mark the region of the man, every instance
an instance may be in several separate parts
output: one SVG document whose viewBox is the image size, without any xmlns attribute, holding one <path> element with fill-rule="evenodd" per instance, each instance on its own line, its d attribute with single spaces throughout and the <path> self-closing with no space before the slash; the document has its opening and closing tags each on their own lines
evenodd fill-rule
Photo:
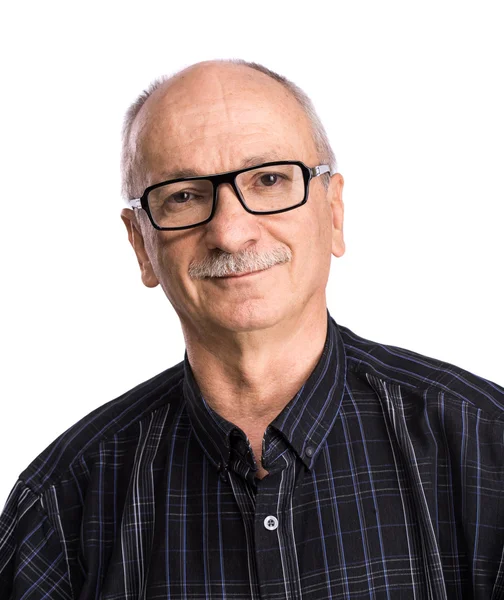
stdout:
<svg viewBox="0 0 504 600">
<path fill-rule="evenodd" d="M 336 324 L 327 313 L 325 293 L 331 257 L 344 254 L 342 182 L 323 129 L 307 97 L 291 83 L 260 66 L 237 61 L 201 63 L 155 85 L 130 108 L 124 125 L 123 186 L 131 207 L 121 213 L 146 286 L 161 285 L 180 319 L 188 351 L 184 361 L 85 417 L 53 443 L 22 474 L 9 499 L 0 522 L 0 594 L 2 598 L 311 598 L 504 599 L 502 456 L 504 389 L 451 365 L 401 349 L 373 343 Z"/>
</svg>

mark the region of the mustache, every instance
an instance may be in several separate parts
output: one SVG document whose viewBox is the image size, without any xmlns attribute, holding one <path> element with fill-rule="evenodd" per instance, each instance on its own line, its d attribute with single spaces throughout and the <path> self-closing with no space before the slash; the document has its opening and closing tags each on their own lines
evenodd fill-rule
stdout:
<svg viewBox="0 0 504 600">
<path fill-rule="evenodd" d="M 228 253 L 224 251 L 217 251 L 198 262 L 193 262 L 189 265 L 188 272 L 190 277 L 194 279 L 201 279 L 241 274 L 266 269 L 279 264 L 283 264 L 289 262 L 292 257 L 292 252 L 287 248 L 279 248 L 259 254 L 248 249 L 235 253 Z"/>
</svg>

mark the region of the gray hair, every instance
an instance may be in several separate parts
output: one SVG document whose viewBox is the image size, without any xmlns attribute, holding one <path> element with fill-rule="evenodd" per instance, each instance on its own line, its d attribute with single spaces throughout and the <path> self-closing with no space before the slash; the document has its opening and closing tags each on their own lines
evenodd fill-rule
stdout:
<svg viewBox="0 0 504 600">
<path fill-rule="evenodd" d="M 329 165 L 332 174 L 337 171 L 337 165 L 336 158 L 323 125 L 315 110 L 313 103 L 305 92 L 290 80 L 260 64 L 239 59 L 227 59 L 219 62 L 235 64 L 245 66 L 265 74 L 279 83 L 297 100 L 307 117 L 311 127 L 314 143 L 321 162 Z M 164 76 L 155 80 L 133 103 L 126 112 L 123 125 L 122 138 L 121 172 L 122 180 L 122 193 L 125 199 L 136 197 L 142 192 L 138 188 L 138 167 L 135 150 L 130 143 L 131 132 L 135 119 L 148 98 L 167 81 L 173 76 Z M 324 176 L 324 185 L 328 185 L 329 178 Z"/>
</svg>

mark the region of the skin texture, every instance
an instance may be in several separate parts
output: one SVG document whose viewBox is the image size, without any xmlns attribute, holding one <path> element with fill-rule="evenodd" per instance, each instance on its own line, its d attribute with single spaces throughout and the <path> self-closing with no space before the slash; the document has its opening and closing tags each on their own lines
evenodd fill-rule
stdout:
<svg viewBox="0 0 504 600">
<path fill-rule="evenodd" d="M 140 266 L 143 283 L 150 288 L 160 284 L 180 318 L 190 363 L 205 400 L 222 416 L 237 425 L 247 434 L 259 467 L 258 476 L 262 477 L 267 473 L 260 464 L 262 438 L 266 427 L 281 411 L 307 379 L 321 356 L 327 331 L 326 300 L 325 292 L 332 255 L 339 257 L 344 253 L 343 229 L 342 176 L 334 174 L 327 191 L 320 177 L 311 181 L 308 202 L 298 209 L 277 215 L 253 216 L 243 209 L 230 186 L 219 187 L 217 212 L 209 224 L 185 231 L 163 232 L 155 230 L 144 215 L 125 209 L 121 214 Z M 142 164 L 142 188 L 167 179 L 175 172 L 190 169 L 201 175 L 219 173 L 271 160 L 300 160 L 310 167 L 320 164 L 307 119 L 299 105 L 278 82 L 245 66 L 211 62 L 198 64 L 178 74 L 154 93 L 143 106 L 133 125 L 131 142 Z M 289 249 L 293 255 L 290 262 L 244 277 L 195 280 L 188 275 L 189 265 L 219 251 L 233 254 L 247 249 L 259 254 L 280 248 Z"/>
</svg>

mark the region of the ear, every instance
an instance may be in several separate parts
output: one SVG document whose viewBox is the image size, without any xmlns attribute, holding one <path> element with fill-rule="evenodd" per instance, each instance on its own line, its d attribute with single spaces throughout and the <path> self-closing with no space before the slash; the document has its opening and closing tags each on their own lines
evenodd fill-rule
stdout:
<svg viewBox="0 0 504 600">
<path fill-rule="evenodd" d="M 330 202 L 332 217 L 332 254 L 336 257 L 342 257 L 345 251 L 345 244 L 343 234 L 343 230 L 344 208 L 342 196 L 344 181 L 343 177 L 338 172 L 332 176 L 328 191 L 328 198 Z"/>
<path fill-rule="evenodd" d="M 128 232 L 128 238 L 136 254 L 140 268 L 142 281 L 145 286 L 152 288 L 157 286 L 159 282 L 155 274 L 149 257 L 145 248 L 144 238 L 135 214 L 133 210 L 129 209 L 123 209 L 121 213 L 121 217 L 125 225 Z"/>
</svg>

